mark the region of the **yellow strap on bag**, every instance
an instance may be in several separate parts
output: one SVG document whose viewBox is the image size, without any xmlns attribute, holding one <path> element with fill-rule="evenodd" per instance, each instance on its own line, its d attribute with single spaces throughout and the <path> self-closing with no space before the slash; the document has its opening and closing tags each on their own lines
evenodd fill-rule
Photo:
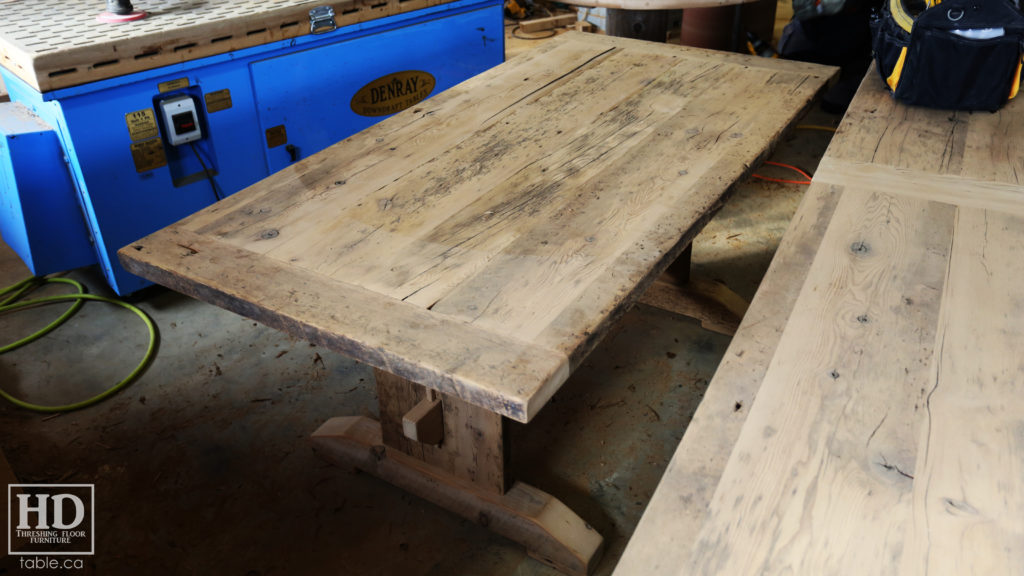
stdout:
<svg viewBox="0 0 1024 576">
<path fill-rule="evenodd" d="M 1024 58 L 1018 64 L 1013 81 L 1012 81 L 1010 94 L 1009 99 L 1015 98 L 1018 93 L 1020 86 L 1021 76 L 1022 70 L 1022 66 L 1024 66 Z"/>
<path fill-rule="evenodd" d="M 886 80 L 887 85 L 889 86 L 890 90 L 895 91 L 901 75 L 907 53 L 907 47 L 902 47 L 900 54 L 892 72 Z"/>
</svg>

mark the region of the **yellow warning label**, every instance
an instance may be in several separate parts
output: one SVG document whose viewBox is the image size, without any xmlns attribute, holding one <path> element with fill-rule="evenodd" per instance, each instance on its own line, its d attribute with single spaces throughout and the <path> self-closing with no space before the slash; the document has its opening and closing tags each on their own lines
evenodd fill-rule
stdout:
<svg viewBox="0 0 1024 576">
<path fill-rule="evenodd" d="M 401 71 L 377 79 L 360 88 L 351 100 L 350 107 L 356 114 L 373 117 L 389 115 L 400 111 L 412 106 L 428 97 L 435 87 L 435 78 L 429 73 L 422 71 Z"/>
<path fill-rule="evenodd" d="M 274 127 L 270 128 L 265 131 L 266 135 L 267 147 L 272 148 L 283 145 L 287 143 L 287 135 L 285 125 L 279 125 Z"/>
<path fill-rule="evenodd" d="M 125 117 L 131 140 L 136 141 L 144 140 L 155 137 L 159 135 L 157 124 L 154 113 L 152 109 L 147 108 L 126 114 Z"/>
<path fill-rule="evenodd" d="M 131 152 L 136 169 L 139 173 L 148 171 L 165 166 L 167 163 L 165 152 L 160 138 L 155 138 L 130 144 Z"/>
<path fill-rule="evenodd" d="M 229 88 L 205 94 L 205 101 L 208 114 L 228 109 L 232 107 L 231 94 Z"/>
<path fill-rule="evenodd" d="M 188 87 L 190 85 L 187 77 L 164 82 L 158 84 L 158 89 L 160 93 L 163 93 Z"/>
</svg>

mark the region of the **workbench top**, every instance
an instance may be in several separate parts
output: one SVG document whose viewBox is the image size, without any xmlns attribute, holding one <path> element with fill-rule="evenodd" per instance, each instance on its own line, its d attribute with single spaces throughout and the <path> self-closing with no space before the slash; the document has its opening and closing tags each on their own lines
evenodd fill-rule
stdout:
<svg viewBox="0 0 1024 576">
<path fill-rule="evenodd" d="M 332 6 L 339 27 L 445 3 L 452 0 L 350 0 L 342 2 L 325 2 L 321 0 L 135 0 L 133 7 L 149 14 L 145 19 L 113 24 L 96 21 L 105 6 L 101 0 L 0 0 L 0 64 L 38 90 L 42 92 L 178 63 L 310 34 L 309 10 L 321 6 Z"/>
<path fill-rule="evenodd" d="M 129 271 L 342 352 L 374 366 L 519 421 L 530 420 L 619 317 L 688 244 L 721 203 L 732 184 L 752 171 L 830 78 L 833 68 L 588 34 L 570 33 L 436 96 L 169 227 L 122 249 L 119 256 Z"/>
</svg>

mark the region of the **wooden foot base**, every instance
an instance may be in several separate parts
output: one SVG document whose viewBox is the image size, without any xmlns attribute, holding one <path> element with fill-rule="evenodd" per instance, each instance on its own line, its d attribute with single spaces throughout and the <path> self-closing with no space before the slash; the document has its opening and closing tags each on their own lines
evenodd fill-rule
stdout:
<svg viewBox="0 0 1024 576">
<path fill-rule="evenodd" d="M 703 328 L 725 335 L 733 336 L 749 304 L 725 285 L 714 281 L 691 277 L 686 284 L 676 283 L 665 275 L 654 282 L 640 299 L 640 303 L 699 320 Z"/>
<path fill-rule="evenodd" d="M 312 434 L 314 449 L 327 460 L 344 466 L 355 467 L 458 514 L 525 546 L 529 555 L 567 574 L 585 576 L 595 567 L 603 550 L 603 538 L 560 501 L 542 491 L 518 481 L 503 495 L 490 492 L 395 449 L 387 448 L 383 442 L 381 425 L 370 417 L 333 417 Z"/>
</svg>

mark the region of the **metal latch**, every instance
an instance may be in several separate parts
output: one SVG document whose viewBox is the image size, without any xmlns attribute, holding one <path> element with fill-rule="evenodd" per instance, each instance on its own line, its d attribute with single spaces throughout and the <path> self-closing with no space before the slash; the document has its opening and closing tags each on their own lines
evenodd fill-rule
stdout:
<svg viewBox="0 0 1024 576">
<path fill-rule="evenodd" d="M 330 6 L 320 6 L 310 10 L 309 14 L 310 22 L 310 34 L 319 34 L 333 31 L 337 28 L 334 18 L 334 9 Z"/>
</svg>

